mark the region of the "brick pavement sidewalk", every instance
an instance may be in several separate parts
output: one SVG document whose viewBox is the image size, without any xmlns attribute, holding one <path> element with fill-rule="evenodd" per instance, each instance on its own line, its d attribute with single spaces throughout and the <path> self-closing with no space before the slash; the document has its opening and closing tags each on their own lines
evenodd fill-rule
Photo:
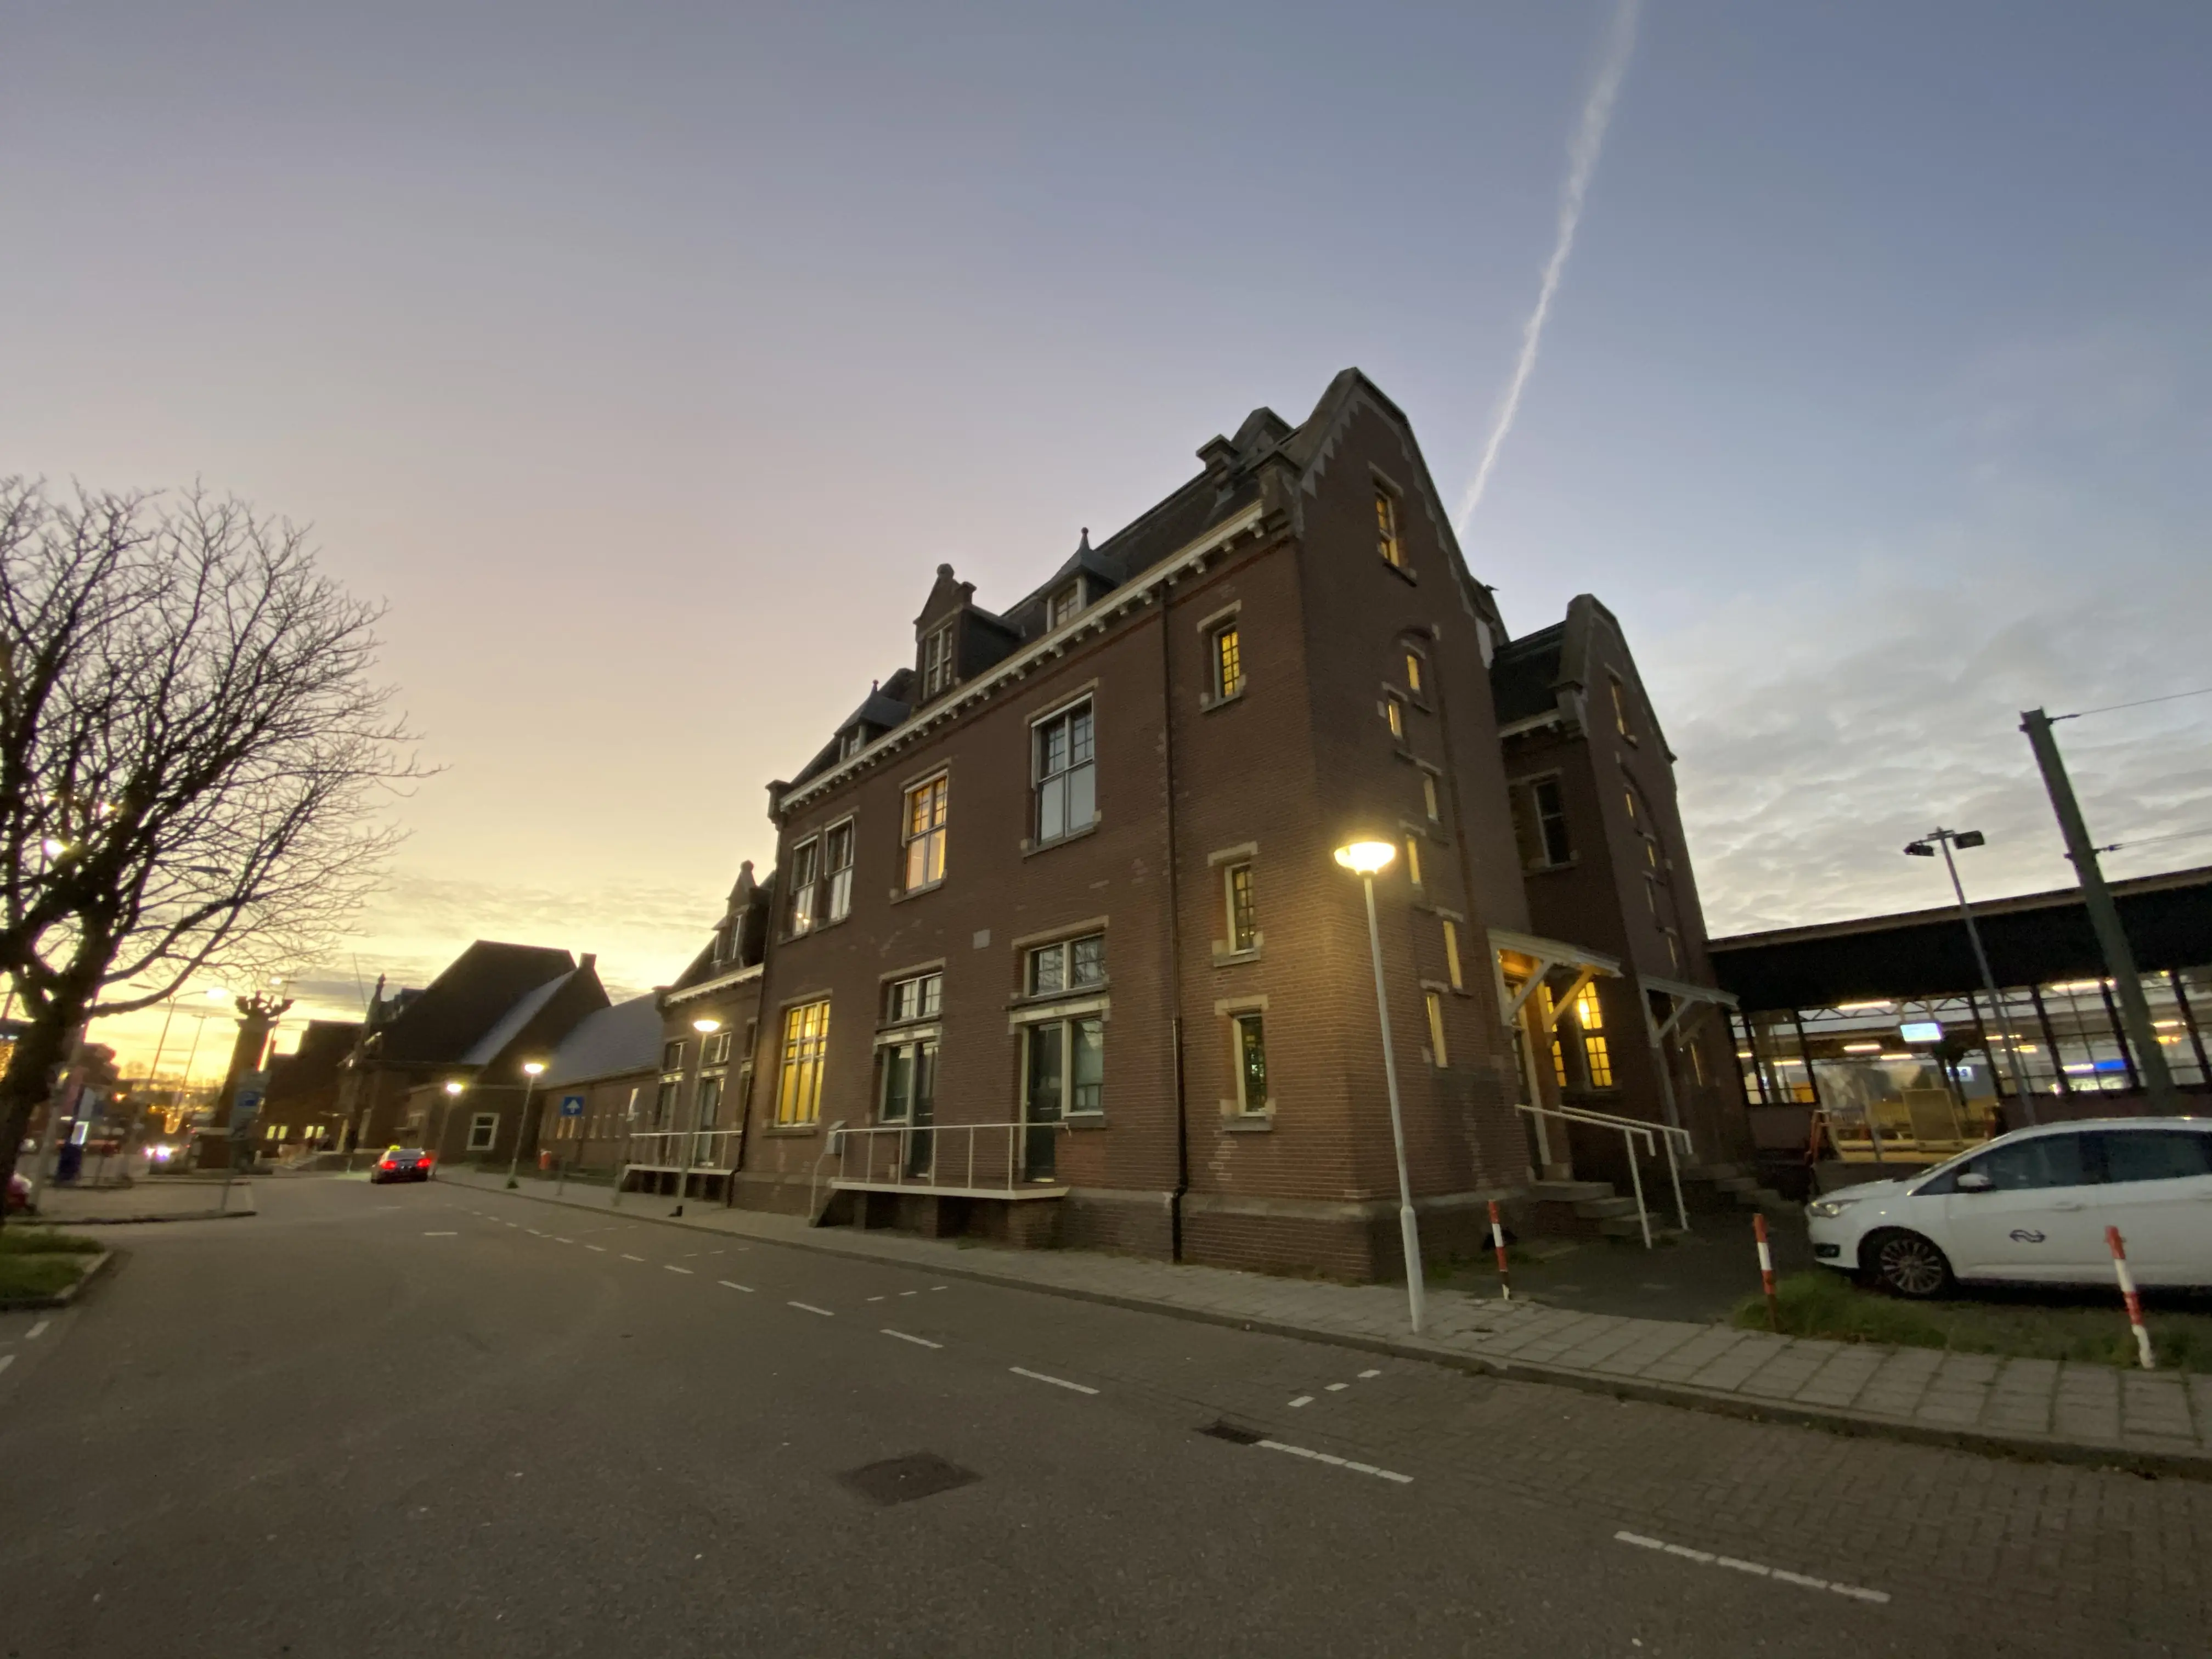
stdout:
<svg viewBox="0 0 2212 1659">
<path fill-rule="evenodd" d="M 517 1195 L 805 1249 L 1441 1363 L 1472 1370 L 1749 1417 L 1996 1453 L 2212 1478 L 2212 1376 L 1784 1337 L 1714 1325 L 1580 1313 L 1448 1291 L 1429 1292 L 1425 1332 L 1409 1333 L 1403 1287 L 1310 1281 L 1078 1251 L 1024 1251 L 844 1228 L 817 1229 L 797 1218 L 692 1202 L 678 1219 L 670 1198 L 626 1193 L 617 1208 L 608 1189 L 575 1186 L 558 1199 L 546 1182 L 529 1181 Z M 498 1190 L 501 1178 L 447 1169 L 441 1181 Z"/>
</svg>

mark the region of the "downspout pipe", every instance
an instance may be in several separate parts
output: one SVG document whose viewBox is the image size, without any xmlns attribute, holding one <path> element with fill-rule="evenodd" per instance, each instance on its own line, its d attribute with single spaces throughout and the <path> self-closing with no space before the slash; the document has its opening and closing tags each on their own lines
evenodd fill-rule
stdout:
<svg viewBox="0 0 2212 1659">
<path fill-rule="evenodd" d="M 1176 716 L 1171 629 L 1173 580 L 1158 594 L 1163 708 L 1163 746 L 1170 995 L 1171 1000 L 1170 1045 L 1176 1117 L 1176 1173 L 1170 1208 L 1171 1261 L 1184 1261 L 1183 1202 L 1189 1189 L 1190 1159 L 1185 1069 L 1179 879 L 1179 851 L 1176 798 L 1176 774 L 1175 748 Z"/>
</svg>

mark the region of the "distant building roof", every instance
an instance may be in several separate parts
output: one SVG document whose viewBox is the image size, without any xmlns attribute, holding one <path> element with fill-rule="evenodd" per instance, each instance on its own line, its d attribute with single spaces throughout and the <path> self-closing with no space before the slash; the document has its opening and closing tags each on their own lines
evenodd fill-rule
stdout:
<svg viewBox="0 0 2212 1659">
<path fill-rule="evenodd" d="M 520 1036 L 535 1016 L 582 969 L 576 969 L 526 992 L 465 1051 L 458 1063 L 479 1066 L 489 1065 Z"/>
<path fill-rule="evenodd" d="M 651 1071 L 658 1066 L 663 1024 L 656 995 L 651 993 L 592 1012 L 571 1030 L 553 1054 L 541 1085 L 550 1087 L 629 1073 Z"/>
<path fill-rule="evenodd" d="M 480 940 L 473 943 L 381 1027 L 378 1057 L 387 1062 L 424 1065 L 459 1064 L 527 993 L 564 979 L 577 969 L 576 961 L 566 950 Z"/>
</svg>

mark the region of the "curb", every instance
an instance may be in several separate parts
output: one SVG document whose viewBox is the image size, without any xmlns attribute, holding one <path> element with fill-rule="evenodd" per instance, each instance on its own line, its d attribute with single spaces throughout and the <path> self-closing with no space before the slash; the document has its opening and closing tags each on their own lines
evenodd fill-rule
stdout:
<svg viewBox="0 0 2212 1659">
<path fill-rule="evenodd" d="M 9 1297 L 0 1297 L 0 1312 L 61 1309 L 69 1307 L 113 1261 L 117 1252 L 111 1249 L 99 1252 L 75 1284 L 62 1291 L 46 1296 Z"/>
<path fill-rule="evenodd" d="M 744 1234 L 753 1243 L 850 1259 L 860 1259 L 977 1282 L 1449 1367 L 1498 1380 L 1552 1384 L 1617 1399 L 1693 1409 L 1749 1421 L 1823 1430 L 1850 1437 L 1875 1437 L 2021 1461 L 2058 1463 L 2212 1481 L 2212 1455 L 2069 1441 L 2053 1437 L 1918 1424 L 1832 1407 L 1747 1398 L 1683 1384 L 1665 1383 L 1473 1354 L 1407 1339 L 1370 1336 L 1083 1288 L 1057 1285 L 978 1267 L 915 1262 L 862 1249 Z M 723 1231 L 684 1219 L 609 1210 L 609 1213 L 697 1233 Z M 562 1207 L 593 1208 L 547 1195 L 493 1188 L 477 1188 Z"/>
<path fill-rule="evenodd" d="M 70 1229 L 105 1226 L 151 1224 L 175 1222 L 248 1218 L 258 1215 L 258 1208 L 249 1206 L 238 1210 L 185 1212 L 175 1213 L 52 1220 L 41 1219 L 38 1224 Z"/>
</svg>

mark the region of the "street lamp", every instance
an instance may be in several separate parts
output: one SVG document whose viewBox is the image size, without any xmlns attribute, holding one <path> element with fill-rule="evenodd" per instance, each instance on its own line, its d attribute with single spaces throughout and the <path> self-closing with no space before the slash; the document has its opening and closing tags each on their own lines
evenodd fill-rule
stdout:
<svg viewBox="0 0 2212 1659">
<path fill-rule="evenodd" d="M 514 1132 L 506 1187 L 510 1189 L 518 1188 L 517 1171 L 523 1134 L 536 1082 L 545 1068 L 544 1061 L 531 1060 L 524 1063 L 522 1068 L 526 1075 L 526 1096 Z"/>
<path fill-rule="evenodd" d="M 452 1079 L 442 1085 L 446 1100 L 441 1108 L 437 1133 L 429 1150 L 434 1161 L 442 1159 L 445 1152 L 444 1139 L 449 1121 L 451 1107 L 463 1094 L 467 1085 L 462 1080 Z"/>
<path fill-rule="evenodd" d="M 1938 827 L 1924 836 L 1907 844 L 1903 850 L 1907 856 L 1933 857 L 1940 847 L 1991 1007 L 1991 1021 L 1999 1024 L 2009 1074 L 2025 1119 L 2031 1126 L 2037 1121 L 2033 1099 L 2027 1088 L 2010 1024 L 1956 866 L 1952 849 L 1977 848 L 1985 844 L 1986 836 L 1980 831 L 1958 831 Z"/>
<path fill-rule="evenodd" d="M 1361 877 L 1364 885 L 1389 1109 L 1401 1199 L 1400 1218 L 1411 1328 L 1417 1335 L 1423 1328 L 1424 1284 L 1418 1229 L 1411 1197 L 1395 1055 L 1380 948 L 1373 877 L 1393 861 L 1396 849 L 1393 842 L 1378 839 L 1359 839 L 1334 849 L 1334 858 L 1340 866 Z"/>
<path fill-rule="evenodd" d="M 697 1140 L 702 1127 L 705 1045 L 703 1039 L 721 1029 L 723 1022 L 718 1018 L 701 1015 L 691 1022 L 693 1029 L 702 1035 L 702 1066 L 694 1082 L 694 1129 L 684 1136 L 684 1156 L 679 1168 L 678 1203 L 672 1214 L 680 1216 L 687 1193 L 690 1173 L 693 1164 Z"/>
</svg>

